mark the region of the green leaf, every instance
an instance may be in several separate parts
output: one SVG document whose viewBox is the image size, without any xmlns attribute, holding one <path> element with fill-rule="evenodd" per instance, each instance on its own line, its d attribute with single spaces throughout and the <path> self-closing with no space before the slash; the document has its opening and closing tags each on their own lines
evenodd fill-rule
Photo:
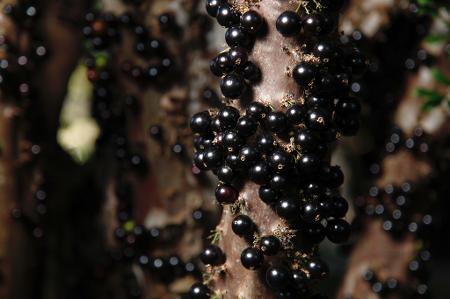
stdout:
<svg viewBox="0 0 450 299">
<path fill-rule="evenodd" d="M 436 91 L 422 88 L 418 88 L 416 91 L 416 96 L 419 97 L 425 98 L 425 102 L 421 108 L 425 111 L 429 111 L 440 104 L 446 96 L 440 94 Z"/>
<path fill-rule="evenodd" d="M 424 6 L 432 3 L 434 1 L 430 0 L 417 0 L 417 3 L 420 5 Z"/>
<path fill-rule="evenodd" d="M 446 75 L 442 73 L 439 69 L 435 68 L 432 71 L 433 78 L 440 83 L 444 84 L 448 86 L 450 86 L 450 78 L 446 77 Z"/>
<path fill-rule="evenodd" d="M 425 38 L 425 42 L 428 43 L 434 44 L 437 43 L 445 43 L 448 38 L 449 37 L 444 34 L 430 34 Z"/>
</svg>

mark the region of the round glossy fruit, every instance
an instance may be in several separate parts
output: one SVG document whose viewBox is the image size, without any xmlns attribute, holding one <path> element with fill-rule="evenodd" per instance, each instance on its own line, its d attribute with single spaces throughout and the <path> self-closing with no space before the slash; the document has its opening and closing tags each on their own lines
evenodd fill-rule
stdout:
<svg viewBox="0 0 450 299">
<path fill-rule="evenodd" d="M 219 6 L 223 4 L 225 2 L 222 0 L 207 0 L 206 3 L 206 10 L 209 15 L 213 17 L 217 17 Z"/>
<path fill-rule="evenodd" d="M 300 211 L 300 205 L 298 200 L 293 198 L 283 198 L 277 203 L 276 207 L 276 211 L 278 215 L 284 218 L 289 219 L 293 219 L 297 217 Z"/>
<path fill-rule="evenodd" d="M 247 32 L 252 34 L 256 34 L 260 29 L 263 23 L 263 20 L 261 16 L 257 12 L 253 10 L 249 10 L 242 15 L 240 24 L 243 29 Z"/>
<path fill-rule="evenodd" d="M 221 79 L 220 86 L 222 92 L 225 97 L 232 98 L 232 99 L 239 98 L 244 92 L 246 88 L 245 82 L 241 76 L 237 74 L 229 74 L 225 76 L 225 77 Z"/>
<path fill-rule="evenodd" d="M 241 254 L 241 262 L 244 267 L 251 270 L 255 270 L 260 268 L 264 262 L 264 258 L 263 254 L 260 249 L 259 249 L 251 247 L 244 249 Z"/>
<path fill-rule="evenodd" d="M 288 109 L 286 113 L 289 123 L 293 125 L 297 125 L 303 123 L 304 121 L 304 115 L 303 111 L 304 109 L 301 105 L 295 104 Z"/>
<path fill-rule="evenodd" d="M 290 274 L 288 269 L 283 266 L 271 266 L 266 272 L 266 281 L 270 288 L 274 290 L 281 290 L 285 288 L 289 283 L 290 279 Z"/>
<path fill-rule="evenodd" d="M 259 189 L 259 196 L 263 202 L 264 202 L 267 204 L 275 204 L 277 201 L 279 196 L 277 192 L 269 187 L 270 186 L 261 186 Z"/>
<path fill-rule="evenodd" d="M 265 236 L 261 238 L 260 243 L 260 247 L 262 251 L 265 255 L 271 256 L 277 254 L 281 248 L 281 243 L 279 239 L 277 237 L 273 236 Z"/>
<path fill-rule="evenodd" d="M 209 245 L 204 248 L 204 249 L 200 255 L 200 258 L 203 263 L 207 265 L 218 265 L 223 264 L 224 260 L 223 258 L 223 254 L 220 248 L 214 245 Z"/>
<path fill-rule="evenodd" d="M 286 115 L 282 112 L 273 111 L 268 113 L 265 123 L 267 128 L 271 131 L 275 133 L 279 133 L 287 129 L 287 119 Z"/>
<path fill-rule="evenodd" d="M 208 134 L 210 131 L 211 118 L 208 111 L 204 111 L 193 115 L 191 119 L 190 125 L 191 129 L 194 133 L 203 134 Z"/>
<path fill-rule="evenodd" d="M 316 74 L 316 67 L 313 65 L 309 63 L 305 62 L 302 62 L 293 68 L 292 76 L 297 83 L 298 84 L 304 87 L 305 87 L 315 78 Z"/>
<path fill-rule="evenodd" d="M 248 175 L 250 180 L 257 184 L 262 185 L 267 183 L 271 178 L 271 172 L 270 168 L 266 162 L 259 162 L 250 168 Z"/>
<path fill-rule="evenodd" d="M 232 229 L 235 234 L 239 236 L 250 236 L 254 229 L 254 224 L 251 218 L 246 215 L 238 215 L 233 219 L 232 224 Z"/>
<path fill-rule="evenodd" d="M 239 16 L 235 10 L 228 4 L 224 3 L 219 6 L 217 13 L 217 20 L 219 24 L 225 27 L 230 27 L 234 25 L 235 24 L 239 23 Z"/>
<path fill-rule="evenodd" d="M 207 286 L 201 283 L 194 283 L 196 284 L 192 285 L 189 291 L 189 298 L 194 299 L 209 299 L 211 295 L 211 292 Z"/>
<path fill-rule="evenodd" d="M 230 47 L 233 47 L 238 46 L 247 48 L 251 45 L 253 40 L 252 37 L 239 26 L 232 26 L 226 31 L 225 35 L 225 39 L 227 43 Z"/>
<path fill-rule="evenodd" d="M 226 204 L 230 204 L 235 202 L 238 196 L 238 192 L 232 187 L 228 185 L 223 184 L 219 184 L 216 189 L 215 191 L 215 195 L 216 199 L 219 203 Z"/>
<path fill-rule="evenodd" d="M 229 60 L 233 67 L 238 68 L 242 67 L 243 66 L 247 63 L 248 59 L 247 50 L 241 47 L 237 46 L 232 48 L 231 48 L 228 53 Z"/>
<path fill-rule="evenodd" d="M 277 18 L 276 25 L 276 29 L 284 36 L 289 37 L 287 36 L 292 36 L 297 34 L 300 33 L 301 27 L 302 21 L 301 23 L 301 18 L 296 12 L 292 11 L 285 11 Z"/>
<path fill-rule="evenodd" d="M 329 273 L 329 269 L 325 262 L 319 259 L 312 259 L 307 262 L 305 269 L 308 273 L 310 278 L 313 279 L 318 279 L 327 277 Z"/>
<path fill-rule="evenodd" d="M 219 110 L 218 118 L 220 122 L 220 124 L 221 130 L 225 130 L 234 128 L 235 127 L 240 115 L 239 110 L 231 106 L 226 106 Z"/>
<path fill-rule="evenodd" d="M 327 237 L 331 242 L 339 244 L 343 243 L 347 241 L 350 235 L 350 226 L 345 220 L 341 219 L 332 219 L 334 220 L 329 220 L 327 224 L 326 231 Z"/>
</svg>

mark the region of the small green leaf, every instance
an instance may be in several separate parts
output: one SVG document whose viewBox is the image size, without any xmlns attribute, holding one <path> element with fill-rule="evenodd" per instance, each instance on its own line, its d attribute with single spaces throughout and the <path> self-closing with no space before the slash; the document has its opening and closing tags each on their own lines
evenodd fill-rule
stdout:
<svg viewBox="0 0 450 299">
<path fill-rule="evenodd" d="M 429 111 L 440 104 L 446 96 L 440 94 L 436 91 L 422 88 L 418 88 L 415 93 L 417 97 L 425 98 L 425 102 L 421 108 L 425 111 Z"/>
<path fill-rule="evenodd" d="M 450 78 L 446 77 L 446 75 L 442 73 L 439 69 L 435 68 L 432 71 L 433 78 L 440 83 L 444 84 L 448 86 L 450 86 Z"/>
<path fill-rule="evenodd" d="M 424 5 L 431 4 L 432 2 L 432 0 L 419 0 L 416 2 L 420 5 Z"/>
<path fill-rule="evenodd" d="M 444 43 L 447 39 L 448 37 L 446 35 L 442 34 L 430 34 L 425 38 L 425 42 L 428 43 L 434 44 L 437 43 Z"/>
</svg>

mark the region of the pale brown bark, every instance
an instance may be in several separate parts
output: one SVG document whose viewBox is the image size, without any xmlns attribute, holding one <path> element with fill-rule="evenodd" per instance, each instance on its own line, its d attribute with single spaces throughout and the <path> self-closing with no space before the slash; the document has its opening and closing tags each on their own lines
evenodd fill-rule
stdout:
<svg viewBox="0 0 450 299">
<path fill-rule="evenodd" d="M 252 99 L 270 105 L 278 110 L 289 100 L 297 100 L 300 94 L 297 84 L 288 75 L 298 60 L 297 54 L 300 44 L 295 38 L 285 38 L 275 29 L 275 21 L 283 11 L 296 9 L 296 4 L 285 1 L 263 0 L 259 1 L 242 1 L 261 14 L 267 23 L 267 34 L 260 38 L 257 38 L 254 46 L 249 56 L 249 60 L 259 66 L 262 74 L 261 82 L 252 87 Z M 263 284 L 263 279 L 258 271 L 252 271 L 243 267 L 240 261 L 241 252 L 247 247 L 252 245 L 232 232 L 231 225 L 234 216 L 231 206 L 225 206 L 223 212 L 221 221 L 216 230 L 220 235 L 220 240 L 218 244 L 226 255 L 226 263 L 221 267 L 207 268 L 208 280 L 216 295 L 226 299 L 231 298 L 274 298 L 274 293 Z M 271 207 L 261 201 L 258 194 L 258 186 L 250 182 L 245 184 L 239 195 L 238 204 L 241 208 L 241 212 L 249 216 L 254 222 L 258 230 L 259 235 L 272 235 L 277 232 L 286 231 L 290 229 Z"/>
</svg>

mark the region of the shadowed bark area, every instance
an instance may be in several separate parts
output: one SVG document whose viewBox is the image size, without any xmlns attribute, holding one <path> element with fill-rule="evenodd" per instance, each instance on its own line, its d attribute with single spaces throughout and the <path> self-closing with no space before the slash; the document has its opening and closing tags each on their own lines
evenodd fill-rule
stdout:
<svg viewBox="0 0 450 299">
<path fill-rule="evenodd" d="M 382 221 L 368 218 L 365 222 L 365 229 L 351 254 L 344 279 L 337 297 L 343 299 L 350 295 L 352 299 L 376 299 L 381 297 L 372 291 L 369 283 L 363 279 L 363 274 L 368 270 L 374 270 L 382 281 L 394 277 L 402 284 L 409 283 L 408 265 L 414 257 L 421 245 L 421 241 L 414 235 L 409 233 L 400 240 L 395 240 L 382 229 Z M 430 113 L 424 113 L 422 109 L 423 101 L 414 96 L 414 92 L 417 87 L 430 84 L 421 79 L 421 69 L 418 74 L 410 76 L 407 81 L 405 90 L 394 116 L 394 124 L 401 128 L 406 134 L 411 134 L 414 128 L 421 127 L 435 140 L 449 133 L 448 128 L 449 116 L 441 106 Z M 375 182 L 376 186 L 383 188 L 388 184 L 400 185 L 405 182 L 420 183 L 426 179 L 433 172 L 431 161 L 416 156 L 405 150 L 401 150 L 397 154 L 388 156 L 382 161 L 383 176 Z M 400 294 L 388 296 L 390 298 L 402 298 Z M 430 198 L 424 197 L 423 202 L 430 201 Z"/>
</svg>

